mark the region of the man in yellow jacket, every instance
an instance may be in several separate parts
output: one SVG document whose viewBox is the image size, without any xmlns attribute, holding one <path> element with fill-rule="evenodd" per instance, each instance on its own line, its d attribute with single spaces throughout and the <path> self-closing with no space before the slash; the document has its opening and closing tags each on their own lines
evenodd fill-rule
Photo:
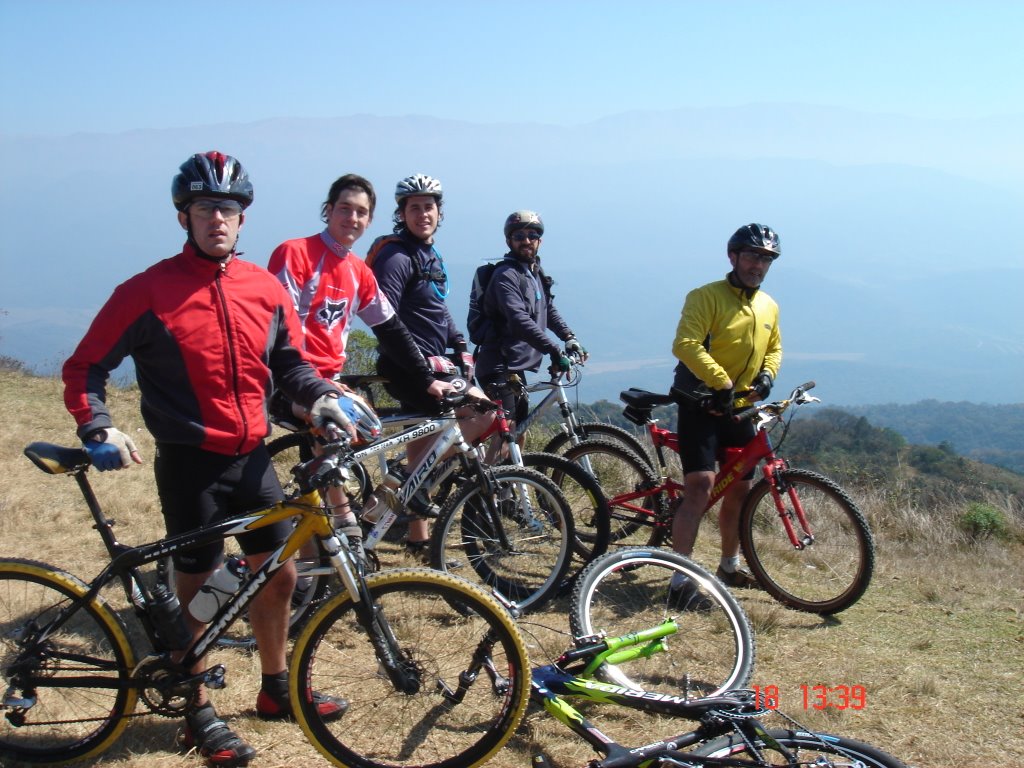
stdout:
<svg viewBox="0 0 1024 768">
<path fill-rule="evenodd" d="M 674 550 L 691 556 L 700 523 L 712 493 L 717 459 L 722 448 L 743 446 L 755 435 L 751 422 L 736 423 L 731 418 L 734 406 L 740 407 L 767 398 L 781 363 L 782 354 L 777 303 L 759 288 L 781 250 L 778 235 L 769 227 L 754 222 L 738 229 L 728 241 L 727 254 L 733 270 L 723 279 L 695 289 L 687 295 L 673 344 L 673 353 L 680 362 L 676 367 L 673 390 L 685 395 L 703 387 L 710 392 L 710 407 L 702 407 L 686 397 L 679 397 L 679 448 L 684 473 L 685 497 L 674 513 L 672 536 Z M 722 555 L 716 576 L 730 587 L 748 587 L 757 585 L 751 574 L 739 566 L 738 518 L 741 506 L 752 484 L 753 471 L 730 487 L 723 499 L 719 515 Z M 681 581 L 672 587 L 681 590 L 686 584 Z"/>
</svg>

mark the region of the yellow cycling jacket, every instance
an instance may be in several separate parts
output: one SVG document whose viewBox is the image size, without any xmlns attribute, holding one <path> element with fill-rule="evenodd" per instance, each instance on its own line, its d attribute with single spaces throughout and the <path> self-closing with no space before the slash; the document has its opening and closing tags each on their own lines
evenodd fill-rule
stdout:
<svg viewBox="0 0 1024 768">
<path fill-rule="evenodd" d="M 761 371 L 766 369 L 775 379 L 782 361 L 781 336 L 778 323 L 779 312 L 777 303 L 763 291 L 738 288 L 725 279 L 694 289 L 687 295 L 672 347 L 673 353 L 691 373 L 711 389 L 725 389 L 730 381 L 736 391 L 746 390 Z"/>
</svg>

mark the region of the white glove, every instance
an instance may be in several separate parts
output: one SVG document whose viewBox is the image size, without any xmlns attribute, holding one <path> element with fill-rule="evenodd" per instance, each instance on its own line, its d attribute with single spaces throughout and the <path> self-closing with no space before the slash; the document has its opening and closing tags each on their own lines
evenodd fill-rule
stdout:
<svg viewBox="0 0 1024 768">
<path fill-rule="evenodd" d="M 134 463 L 141 464 L 142 460 L 131 437 L 112 427 L 94 432 L 84 444 L 85 449 L 89 455 L 92 463 L 99 471 L 115 470 L 127 467 Z"/>
<path fill-rule="evenodd" d="M 342 427 L 353 439 L 356 435 L 354 421 L 359 417 L 351 400 L 343 395 L 328 393 L 320 397 L 312 404 L 309 414 L 313 426 L 318 429 L 323 429 L 330 422 Z"/>
</svg>

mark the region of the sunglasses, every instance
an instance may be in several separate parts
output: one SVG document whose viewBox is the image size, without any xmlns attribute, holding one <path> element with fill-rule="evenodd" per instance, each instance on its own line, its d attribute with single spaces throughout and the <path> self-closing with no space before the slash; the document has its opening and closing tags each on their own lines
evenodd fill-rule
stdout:
<svg viewBox="0 0 1024 768">
<path fill-rule="evenodd" d="M 537 241 L 541 239 L 541 235 L 536 232 L 530 231 L 531 232 L 519 231 L 512 234 L 511 239 L 516 242 L 522 242 L 527 240 L 532 241 Z"/>
<path fill-rule="evenodd" d="M 228 219 L 237 218 L 242 212 L 242 207 L 238 202 L 231 200 L 198 200 L 189 207 L 189 210 L 199 217 L 204 219 L 208 219 L 212 218 L 215 212 L 219 211 L 224 219 Z"/>
</svg>

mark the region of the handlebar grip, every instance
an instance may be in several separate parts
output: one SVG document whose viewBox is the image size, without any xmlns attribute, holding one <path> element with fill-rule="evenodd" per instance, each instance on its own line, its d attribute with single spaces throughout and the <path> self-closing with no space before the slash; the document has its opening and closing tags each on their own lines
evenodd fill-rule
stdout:
<svg viewBox="0 0 1024 768">
<path fill-rule="evenodd" d="M 760 407 L 756 405 L 733 414 L 733 421 L 737 423 L 749 420 L 759 413 Z"/>
<path fill-rule="evenodd" d="M 804 384 L 799 386 L 798 389 L 805 391 L 812 389 L 816 386 L 816 382 L 812 380 L 807 382 Z"/>
</svg>

